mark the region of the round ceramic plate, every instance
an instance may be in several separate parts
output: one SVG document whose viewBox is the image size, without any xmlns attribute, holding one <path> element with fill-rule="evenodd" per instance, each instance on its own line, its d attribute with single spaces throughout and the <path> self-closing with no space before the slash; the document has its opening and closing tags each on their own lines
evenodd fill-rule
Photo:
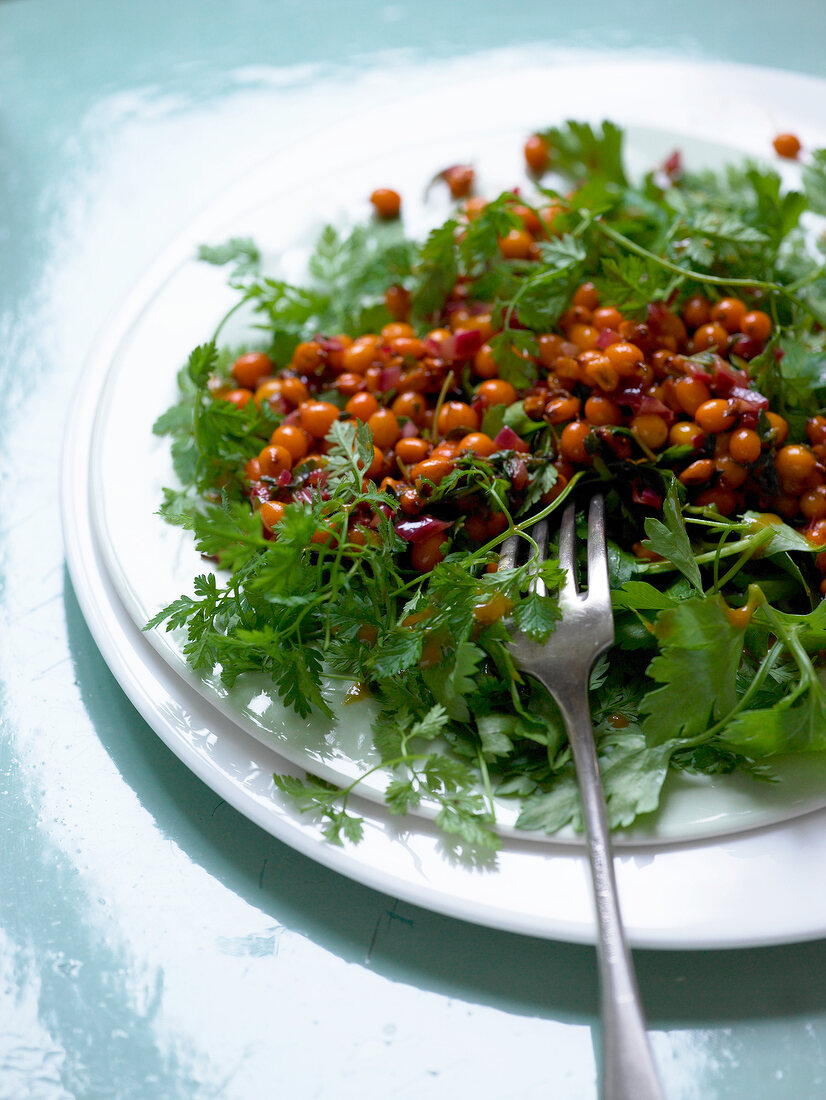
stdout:
<svg viewBox="0 0 826 1100">
<path fill-rule="evenodd" d="M 345 705 L 331 687 L 339 718 L 333 725 L 299 720 L 274 702 L 263 679 L 250 678 L 231 692 L 188 671 L 175 634 L 139 630 L 158 609 L 187 590 L 204 565 L 185 534 L 164 524 L 156 515 L 163 485 L 174 484 L 165 441 L 151 436 L 152 421 L 175 397 L 175 374 L 193 346 L 206 340 L 234 300 L 221 271 L 194 262 L 197 245 L 252 235 L 262 247 L 268 272 L 300 280 L 311 244 L 326 221 L 342 226 L 368 216 L 365 197 L 378 184 L 403 191 L 408 229 L 418 235 L 448 214 L 445 195 L 426 186 L 440 167 L 468 159 L 475 164 L 482 194 L 525 183 L 520 144 L 529 130 L 573 116 L 598 121 L 607 113 L 628 130 L 628 162 L 632 173 L 645 171 L 679 148 L 689 166 L 717 166 L 736 156 L 765 154 L 778 129 L 796 129 L 811 145 L 826 143 L 818 113 L 826 101 L 823 84 L 790 75 L 722 66 L 609 63 L 487 79 L 458 89 L 479 121 L 457 141 L 455 119 L 441 117 L 440 96 L 418 96 L 372 113 L 269 162 L 226 195 L 171 248 L 127 302 L 93 355 L 71 418 L 65 448 L 63 501 L 69 565 L 79 599 L 105 657 L 130 697 L 165 741 L 224 798 L 280 838 L 363 882 L 467 919 L 547 936 L 586 940 L 592 937 L 590 888 L 581 844 L 577 838 L 530 838 L 515 833 L 507 806 L 500 807 L 505 846 L 490 867 L 469 867 L 446 851 L 426 816 L 395 820 L 381 807 L 381 777 L 361 791 L 368 834 L 360 845 L 336 850 L 276 795 L 271 771 L 307 769 L 338 783 L 356 777 L 370 760 L 368 704 Z M 823 934 L 826 929 L 826 894 L 811 883 L 812 849 L 826 799 L 826 761 L 796 758 L 783 763 L 784 782 L 770 787 L 742 779 L 674 781 L 658 817 L 618 841 L 620 882 L 630 935 L 639 945 L 684 946 L 768 942 Z M 301 175 L 295 165 L 317 166 L 317 149 L 323 148 L 326 172 Z M 794 868 L 776 854 L 802 846 Z M 808 895 L 803 909 L 789 900 L 802 890 Z"/>
</svg>

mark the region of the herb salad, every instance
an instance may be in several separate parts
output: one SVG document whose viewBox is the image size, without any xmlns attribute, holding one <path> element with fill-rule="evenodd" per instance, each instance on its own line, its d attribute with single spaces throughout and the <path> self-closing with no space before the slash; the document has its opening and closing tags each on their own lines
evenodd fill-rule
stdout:
<svg viewBox="0 0 826 1100">
<path fill-rule="evenodd" d="M 488 201 L 475 194 L 472 168 L 454 165 L 434 180 L 456 199 L 455 214 L 418 243 L 404 237 L 397 192 L 373 192 L 374 220 L 346 234 L 325 228 L 311 258 L 306 286 L 266 277 L 253 241 L 236 239 L 201 252 L 204 261 L 229 265 L 239 304 L 259 316 L 255 348 L 222 348 L 219 336 L 194 351 L 179 377 L 180 399 L 154 426 L 170 437 L 178 487 L 166 489 L 161 514 L 192 532 L 199 552 L 218 565 L 147 625 L 183 631 L 189 664 L 230 684 L 247 671 L 265 671 L 281 699 L 300 715 L 330 711 L 321 691 L 325 676 L 341 676 L 378 705 L 372 732 L 390 810 L 402 814 L 424 801 L 438 808 L 437 823 L 459 843 L 496 848 L 495 801 L 516 800 L 519 828 L 553 833 L 578 819 L 578 792 L 563 723 L 543 689 L 518 673 L 507 646 L 514 627 L 542 642 L 555 629 L 560 571 L 553 557 L 540 566 L 549 594 L 530 592 L 533 522 L 597 487 L 605 494 L 616 643 L 591 676 L 591 703 L 609 818 L 618 829 L 657 809 L 668 770 L 710 774 L 739 770 L 769 781 L 776 754 L 826 750 L 826 693 L 817 672 L 826 641 L 826 278 L 816 219 L 826 213 L 826 150 L 808 155 L 799 191 L 785 189 L 776 170 L 749 161 L 717 173 L 688 171 L 677 153 L 639 182 L 628 180 L 619 127 L 571 122 L 528 138 L 524 183 Z M 275 775 L 275 784 L 321 820 L 330 840 L 359 839 L 362 823 L 347 805 L 350 793 L 319 779 Z M 498 547 L 515 530 L 526 540 L 526 564 L 499 570 Z"/>
</svg>

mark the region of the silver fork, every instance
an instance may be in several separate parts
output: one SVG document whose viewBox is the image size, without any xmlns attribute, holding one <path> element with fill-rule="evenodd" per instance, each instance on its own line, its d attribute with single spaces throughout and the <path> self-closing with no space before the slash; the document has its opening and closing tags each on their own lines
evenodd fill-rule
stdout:
<svg viewBox="0 0 826 1100">
<path fill-rule="evenodd" d="M 569 504 L 563 515 L 559 543 L 559 560 L 567 575 L 558 600 L 562 616 L 548 642 L 540 645 L 514 629 L 511 650 L 519 668 L 542 683 L 555 700 L 563 716 L 571 744 L 582 803 L 596 907 L 603 1038 L 601 1095 L 604 1100 L 662 1100 L 663 1095 L 655 1070 L 631 956 L 621 918 L 604 797 L 597 760 L 588 697 L 589 672 L 596 658 L 613 644 L 614 632 L 608 578 L 603 497 L 594 495 L 589 506 L 587 551 L 588 585 L 586 594 L 579 591 L 576 576 L 575 543 L 575 504 Z M 502 567 L 515 566 L 520 535 L 512 535 L 503 544 L 499 562 Z M 547 555 L 548 520 L 542 520 L 530 531 L 539 548 L 540 561 Z M 544 583 L 536 578 L 534 588 L 544 594 Z"/>
</svg>

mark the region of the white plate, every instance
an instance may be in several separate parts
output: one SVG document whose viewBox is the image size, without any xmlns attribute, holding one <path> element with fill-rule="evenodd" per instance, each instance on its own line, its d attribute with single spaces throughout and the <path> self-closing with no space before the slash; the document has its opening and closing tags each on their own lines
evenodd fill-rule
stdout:
<svg viewBox="0 0 826 1100">
<path fill-rule="evenodd" d="M 224 798 L 276 836 L 353 877 L 424 905 L 479 922 L 562 939 L 592 938 L 591 899 L 581 843 L 514 836 L 505 818 L 505 844 L 493 867 L 475 869 L 448 858 L 427 819 L 391 819 L 379 804 L 380 786 L 365 789 L 366 838 L 359 846 L 336 850 L 276 795 L 270 772 L 304 766 L 335 781 L 354 777 L 370 755 L 363 705 L 344 707 L 335 733 L 316 722 L 301 723 L 271 701 L 261 680 L 230 693 L 189 673 L 174 635 L 137 629 L 160 607 L 190 587 L 193 575 L 205 569 L 186 536 L 154 517 L 162 484 L 172 483 L 166 442 L 150 436 L 151 421 L 174 397 L 174 374 L 193 346 L 209 338 L 217 321 L 234 300 L 220 272 L 192 262 L 196 244 L 252 235 L 289 278 L 300 278 L 309 243 L 325 221 L 366 215 L 365 195 L 376 185 L 398 186 L 415 232 L 445 216 L 444 199 L 419 200 L 435 170 L 457 160 L 473 159 L 484 191 L 523 182 L 520 144 L 531 128 L 573 116 L 598 120 L 606 113 L 628 128 L 631 170 L 651 167 L 679 145 L 690 164 L 717 164 L 735 154 L 765 153 L 778 129 L 796 129 L 810 145 L 823 143 L 824 84 L 796 76 L 735 67 L 604 62 L 593 67 L 522 73 L 461 88 L 480 123 L 457 144 L 455 118 L 441 118 L 440 97 L 420 96 L 356 120 L 304 149 L 295 147 L 240 183 L 179 240 L 136 289 L 94 352 L 69 423 L 64 460 L 63 502 L 69 566 L 81 605 L 103 654 L 130 697 L 169 746 Z M 823 816 L 826 761 L 797 759 L 780 788 L 757 787 L 748 780 L 675 782 L 660 818 L 619 842 L 634 846 L 617 860 L 624 909 L 633 943 L 661 946 L 708 946 L 768 942 L 822 935 L 826 929 L 826 893 L 810 874 Z M 552 104 L 540 114 L 525 118 L 526 105 Z M 316 173 L 318 148 L 323 148 L 328 172 Z M 301 179 L 294 167 L 312 165 L 314 174 Z"/>
</svg>

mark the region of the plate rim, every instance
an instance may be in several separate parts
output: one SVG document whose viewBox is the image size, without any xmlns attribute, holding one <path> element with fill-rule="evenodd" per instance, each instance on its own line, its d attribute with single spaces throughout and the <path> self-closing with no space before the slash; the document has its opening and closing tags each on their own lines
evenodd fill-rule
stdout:
<svg viewBox="0 0 826 1100">
<path fill-rule="evenodd" d="M 92 592 L 113 584 L 100 559 L 90 521 L 90 474 L 91 444 L 85 449 L 79 435 L 81 425 L 88 422 L 90 389 L 97 393 L 92 416 L 96 415 L 100 393 L 116 350 L 139 318 L 140 310 L 160 288 L 159 277 L 164 280 L 192 254 L 192 245 L 199 235 L 198 227 L 212 219 L 235 188 L 231 186 L 164 250 L 115 311 L 94 342 L 83 377 L 84 382 L 74 399 L 64 440 L 61 479 L 61 509 L 69 571 L 81 609 L 98 646 L 130 699 L 164 741 L 202 780 L 215 790 L 216 774 L 196 754 L 188 753 L 185 746 L 147 717 L 147 701 L 135 684 L 126 685 L 128 670 L 112 668 L 112 624 L 91 599 Z M 320 851 L 317 843 L 307 841 L 302 830 L 290 839 L 277 835 L 257 806 L 243 806 L 228 798 L 239 811 L 280 839 L 315 859 L 372 887 L 386 892 L 387 878 L 374 879 L 363 867 L 355 873 L 351 860 L 340 859 L 338 852 Z M 632 941 L 642 946 L 672 947 L 741 946 L 817 938 L 826 933 L 826 918 L 819 924 L 802 922 L 794 932 L 778 930 L 770 939 L 763 933 L 753 940 L 740 936 L 730 942 L 712 942 L 704 938 L 692 943 L 674 942 L 666 936 L 632 936 Z M 398 893 L 411 901 L 463 919 L 476 919 L 441 895 L 423 902 L 420 889 L 410 897 L 403 882 Z M 535 925 L 520 928 L 512 913 L 502 925 L 491 910 L 488 919 L 475 922 L 536 935 L 549 935 L 547 931 L 537 931 Z M 593 942 L 593 929 L 555 927 L 550 938 L 570 939 L 576 942 Z M 83 496 L 86 506 L 70 508 L 69 501 L 77 502 L 77 474 L 86 467 Z M 757 835 L 791 823 L 781 823 L 744 830 L 739 836 L 748 841 Z M 113 585 L 107 610 L 117 618 L 116 605 L 123 606 Z M 81 545 L 88 551 L 91 539 L 94 567 L 90 570 L 82 562 Z M 818 815 L 826 818 L 826 810 L 810 810 L 791 821 Z M 164 660 L 139 633 L 137 626 L 131 624 L 141 642 L 154 652 L 158 660 Z M 701 839 L 675 843 L 702 846 L 706 842 Z M 764 72 L 747 66 L 728 66 L 721 62 L 715 68 L 744 68 Z M 581 864 L 585 861 L 580 848 L 573 857 Z M 126 624 L 120 623 L 115 626 L 123 630 L 124 639 L 128 642 Z M 277 749 L 261 744 L 267 751 L 278 757 Z M 797 80 L 798 74 L 781 73 L 782 77 Z M 822 91 L 826 91 L 826 82 L 818 81 Z M 98 385 L 89 387 L 90 378 L 94 378 Z M 709 841 L 716 844 L 722 839 L 713 837 Z M 323 849 L 333 848 L 324 842 Z"/>
</svg>

